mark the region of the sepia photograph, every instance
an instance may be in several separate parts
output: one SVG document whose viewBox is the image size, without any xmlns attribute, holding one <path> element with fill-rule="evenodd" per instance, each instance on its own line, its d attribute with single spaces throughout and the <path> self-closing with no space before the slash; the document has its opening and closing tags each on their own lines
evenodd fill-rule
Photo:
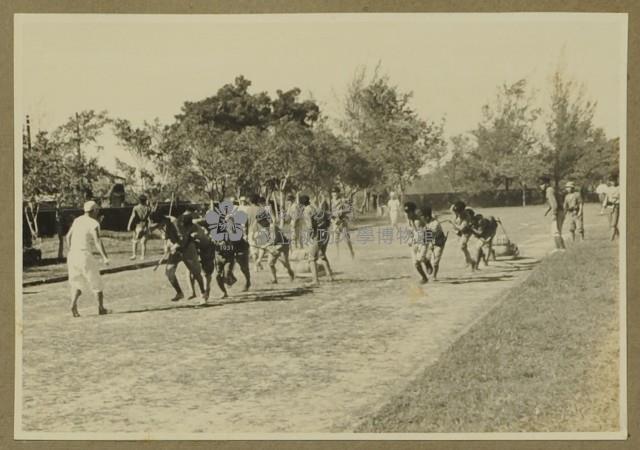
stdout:
<svg viewBox="0 0 640 450">
<path fill-rule="evenodd" d="M 627 438 L 626 297 L 627 13 L 390 13 L 189 15 L 185 14 L 14 14 L 15 326 L 16 337 L 14 438 L 32 440 L 486 440 L 619 440 Z"/>
</svg>

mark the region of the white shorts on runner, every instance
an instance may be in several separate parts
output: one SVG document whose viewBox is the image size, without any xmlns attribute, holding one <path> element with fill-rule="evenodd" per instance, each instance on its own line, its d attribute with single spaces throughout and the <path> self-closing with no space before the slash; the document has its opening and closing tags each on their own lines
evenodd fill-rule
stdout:
<svg viewBox="0 0 640 450">
<path fill-rule="evenodd" d="M 67 260 L 70 288 L 81 290 L 85 287 L 89 287 L 94 292 L 98 292 L 103 291 L 103 285 L 102 278 L 99 271 L 98 263 L 91 253 L 68 253 Z"/>
</svg>

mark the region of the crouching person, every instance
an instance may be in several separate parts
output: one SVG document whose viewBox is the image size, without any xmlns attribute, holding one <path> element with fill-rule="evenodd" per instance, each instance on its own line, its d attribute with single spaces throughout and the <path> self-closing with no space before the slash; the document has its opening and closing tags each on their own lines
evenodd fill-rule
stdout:
<svg viewBox="0 0 640 450">
<path fill-rule="evenodd" d="M 206 303 L 207 299 L 206 292 L 201 272 L 202 272 L 197 249 L 195 243 L 188 232 L 191 227 L 185 227 L 177 218 L 170 216 L 166 216 L 157 211 L 151 214 L 152 229 L 156 228 L 160 229 L 163 233 L 165 241 L 165 254 L 169 253 L 165 271 L 167 278 L 176 292 L 175 296 L 170 300 L 175 302 L 184 298 L 184 295 L 176 275 L 176 271 L 180 262 L 184 263 L 190 274 L 198 284 L 202 295 L 201 303 Z"/>
</svg>

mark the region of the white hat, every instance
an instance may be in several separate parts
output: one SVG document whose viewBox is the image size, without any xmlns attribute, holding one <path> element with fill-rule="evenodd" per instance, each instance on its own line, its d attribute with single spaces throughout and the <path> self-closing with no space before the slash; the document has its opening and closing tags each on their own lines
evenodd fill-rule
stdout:
<svg viewBox="0 0 640 450">
<path fill-rule="evenodd" d="M 90 212 L 95 209 L 98 209 L 98 206 L 96 202 L 94 201 L 88 201 L 84 203 L 83 208 L 84 212 Z"/>
<path fill-rule="evenodd" d="M 575 183 L 571 181 L 570 181 L 566 183 L 566 187 L 569 188 L 569 187 L 574 188 L 575 188 Z"/>
</svg>

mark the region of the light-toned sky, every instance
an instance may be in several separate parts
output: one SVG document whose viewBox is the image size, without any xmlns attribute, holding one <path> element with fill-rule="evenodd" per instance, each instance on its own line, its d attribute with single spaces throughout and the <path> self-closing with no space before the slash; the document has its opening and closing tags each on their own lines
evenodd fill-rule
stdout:
<svg viewBox="0 0 640 450">
<path fill-rule="evenodd" d="M 561 61 L 566 75 L 584 84 L 588 97 L 598 102 L 595 121 L 611 138 L 624 132 L 623 84 L 626 73 L 626 16 L 611 14 L 546 14 L 524 15 L 502 14 L 409 14 L 375 15 L 215 16 L 138 16 L 44 15 L 18 16 L 16 30 L 16 97 L 22 113 L 31 115 L 34 128 L 51 130 L 75 112 L 85 109 L 108 110 L 112 116 L 127 118 L 136 124 L 158 117 L 163 123 L 170 123 L 184 101 L 195 101 L 214 94 L 222 86 L 241 74 L 253 82 L 252 92 L 265 91 L 274 96 L 276 89 L 301 88 L 305 97 L 314 97 L 326 115 L 336 119 L 341 113 L 341 99 L 358 66 L 374 67 L 379 61 L 393 83 L 414 94 L 412 105 L 423 118 L 435 120 L 446 117 L 445 133 L 449 136 L 475 128 L 480 118 L 481 106 L 495 96 L 497 85 L 526 77 L 537 92 L 537 102 L 547 107 L 551 75 Z M 99 158 L 107 167 L 114 168 L 114 156 L 130 161 L 107 131 L 101 142 L 108 149 Z"/>
</svg>

